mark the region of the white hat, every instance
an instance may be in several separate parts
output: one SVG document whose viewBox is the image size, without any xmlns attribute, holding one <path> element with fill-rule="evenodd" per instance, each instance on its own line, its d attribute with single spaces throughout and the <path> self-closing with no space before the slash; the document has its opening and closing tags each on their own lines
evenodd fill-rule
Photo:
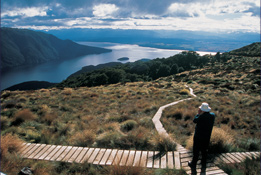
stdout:
<svg viewBox="0 0 261 175">
<path fill-rule="evenodd" d="M 203 111 L 206 112 L 210 112 L 211 108 L 209 107 L 208 103 L 202 103 L 202 105 L 198 107 Z"/>
</svg>

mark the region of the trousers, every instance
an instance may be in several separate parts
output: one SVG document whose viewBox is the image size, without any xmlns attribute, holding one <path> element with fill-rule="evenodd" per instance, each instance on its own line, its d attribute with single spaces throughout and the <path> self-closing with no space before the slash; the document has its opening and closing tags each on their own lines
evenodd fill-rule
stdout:
<svg viewBox="0 0 261 175">
<path fill-rule="evenodd" d="M 199 153 L 201 152 L 202 159 L 201 160 L 201 164 L 204 168 L 206 166 L 207 158 L 207 153 L 209 152 L 207 152 L 210 140 L 211 139 L 207 139 L 195 138 L 194 136 L 193 143 L 193 158 L 191 163 L 194 165 L 196 165 L 199 158 Z"/>
</svg>

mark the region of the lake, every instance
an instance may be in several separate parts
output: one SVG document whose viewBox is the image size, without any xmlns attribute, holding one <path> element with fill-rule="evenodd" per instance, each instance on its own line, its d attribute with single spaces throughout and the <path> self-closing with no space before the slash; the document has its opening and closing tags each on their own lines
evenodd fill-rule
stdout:
<svg viewBox="0 0 261 175">
<path fill-rule="evenodd" d="M 171 50 L 161 49 L 146 47 L 142 47 L 137 45 L 129 44 L 108 43 L 102 42 L 77 42 L 80 44 L 84 45 L 100 47 L 107 48 L 112 50 L 112 52 L 102 54 L 98 54 L 83 56 L 73 59 L 61 61 L 53 61 L 34 66 L 28 66 L 18 67 L 7 72 L 1 72 L 1 90 L 5 89 L 13 85 L 24 82 L 29 81 L 46 81 L 54 83 L 60 82 L 66 79 L 70 75 L 81 69 L 83 67 L 89 65 L 96 65 L 111 62 L 119 62 L 117 59 L 124 57 L 128 57 L 129 58 L 128 62 L 133 62 L 144 58 L 149 59 L 162 58 L 166 58 L 174 55 L 181 52 L 181 50 Z M 201 55 L 208 54 L 216 54 L 213 52 L 197 52 Z M 120 61 L 123 63 L 125 61 Z"/>
</svg>

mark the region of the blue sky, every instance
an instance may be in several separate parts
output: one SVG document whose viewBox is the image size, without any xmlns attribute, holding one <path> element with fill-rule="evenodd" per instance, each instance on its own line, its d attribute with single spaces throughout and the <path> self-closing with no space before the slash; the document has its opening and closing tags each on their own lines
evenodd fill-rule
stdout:
<svg viewBox="0 0 261 175">
<path fill-rule="evenodd" d="M 89 28 L 98 29 L 102 28 L 121 29 L 159 30 L 183 30 L 196 31 L 219 32 L 249 32 L 260 33 L 260 0 L 160 0 L 72 0 L 1 0 L 1 27 L 8 27 L 25 28 L 39 30 L 44 30 L 82 28 Z"/>
</svg>

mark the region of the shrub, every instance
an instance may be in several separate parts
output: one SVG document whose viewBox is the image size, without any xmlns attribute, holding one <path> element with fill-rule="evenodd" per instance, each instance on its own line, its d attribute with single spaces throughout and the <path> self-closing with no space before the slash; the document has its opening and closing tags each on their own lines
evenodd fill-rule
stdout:
<svg viewBox="0 0 261 175">
<path fill-rule="evenodd" d="M 122 131 L 127 131 L 127 132 L 137 127 L 138 123 L 136 121 L 132 120 L 128 120 L 124 122 L 120 125 L 120 127 Z"/>
<path fill-rule="evenodd" d="M 151 138 L 150 142 L 153 146 L 155 150 L 155 151 L 166 152 L 171 151 L 175 151 L 176 149 L 176 143 L 170 138 L 164 136 L 160 136 L 161 135 L 158 135 L 158 134 Z"/>
<path fill-rule="evenodd" d="M 96 136 L 95 132 L 92 130 L 83 130 L 85 131 L 80 131 L 71 136 L 71 138 L 69 140 L 70 143 L 76 146 L 81 146 L 83 147 L 90 146 L 94 143 Z"/>
<path fill-rule="evenodd" d="M 178 92 L 182 95 L 189 95 L 190 93 L 191 92 L 187 89 L 183 89 Z"/>
<path fill-rule="evenodd" d="M 5 134 L 7 135 L 1 136 L 1 158 L 7 158 L 5 157 L 9 155 L 7 154 L 12 154 L 19 153 L 17 152 L 21 149 L 23 141 L 19 139 L 16 135 L 9 134 Z"/>
<path fill-rule="evenodd" d="M 231 151 L 234 149 L 234 140 L 232 136 L 228 133 L 222 129 L 220 128 L 214 127 L 212 131 L 212 133 L 209 146 L 209 153 L 223 153 Z M 186 144 L 187 149 L 188 149 L 192 150 L 193 146 L 193 139 L 194 135 L 192 135 L 187 141 L 187 146 Z"/>
<path fill-rule="evenodd" d="M 28 109 L 24 109 L 20 111 L 15 114 L 14 119 L 12 123 L 12 125 L 16 125 L 15 126 L 19 125 L 25 121 L 35 120 L 37 118 L 36 115 L 35 115 Z"/>
<path fill-rule="evenodd" d="M 260 149 L 260 139 L 252 138 L 250 138 L 245 141 L 243 140 L 239 140 L 238 143 L 239 147 L 244 149 L 248 151 L 259 151 Z"/>
<path fill-rule="evenodd" d="M 71 88 L 64 88 L 64 91 L 63 89 L 62 94 L 67 95 L 71 95 L 73 91 L 73 89 Z"/>
<path fill-rule="evenodd" d="M 119 146 L 120 145 L 121 145 L 120 141 L 122 136 L 123 136 L 120 132 L 116 131 L 109 131 L 107 132 L 106 132 L 100 135 L 96 138 L 96 143 L 97 147 L 114 148 Z"/>
</svg>

